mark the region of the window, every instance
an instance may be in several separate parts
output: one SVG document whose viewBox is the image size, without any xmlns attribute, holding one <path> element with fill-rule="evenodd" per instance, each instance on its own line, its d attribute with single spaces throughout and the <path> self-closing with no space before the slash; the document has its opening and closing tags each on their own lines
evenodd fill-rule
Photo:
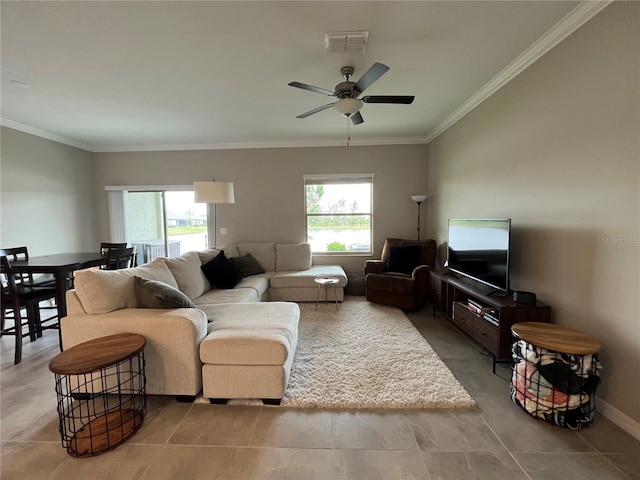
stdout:
<svg viewBox="0 0 640 480">
<path fill-rule="evenodd" d="M 338 175 L 304 175 L 305 191 L 305 204 L 307 239 L 314 253 L 350 253 L 372 254 L 372 191 L 374 174 L 340 174 Z"/>
</svg>

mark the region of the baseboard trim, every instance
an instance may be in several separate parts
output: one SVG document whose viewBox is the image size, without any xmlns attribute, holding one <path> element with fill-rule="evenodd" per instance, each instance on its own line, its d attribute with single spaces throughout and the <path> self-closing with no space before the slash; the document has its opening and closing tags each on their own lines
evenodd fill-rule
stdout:
<svg viewBox="0 0 640 480">
<path fill-rule="evenodd" d="M 632 419 L 599 397 L 597 397 L 597 410 L 599 410 L 601 414 L 610 420 L 619 427 L 640 441 L 640 423 Z"/>
</svg>

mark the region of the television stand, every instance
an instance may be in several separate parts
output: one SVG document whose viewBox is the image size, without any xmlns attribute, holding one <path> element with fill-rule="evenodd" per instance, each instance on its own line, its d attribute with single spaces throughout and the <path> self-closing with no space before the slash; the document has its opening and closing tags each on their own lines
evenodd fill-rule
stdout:
<svg viewBox="0 0 640 480">
<path fill-rule="evenodd" d="M 500 290 L 496 289 L 493 290 L 486 294 L 488 296 L 492 296 L 500 292 L 503 293 L 505 293 Z"/>
<path fill-rule="evenodd" d="M 431 271 L 431 285 L 433 293 L 432 301 L 435 314 L 436 309 L 444 313 L 445 317 L 459 329 L 488 351 L 493 360 L 492 369 L 495 374 L 495 363 L 510 361 L 511 357 L 511 347 L 513 343 L 511 328 L 514 324 L 524 322 L 542 322 L 549 323 L 551 319 L 551 307 L 538 301 L 534 306 L 514 302 L 510 296 L 503 296 L 495 295 L 496 291 L 484 293 L 481 284 L 475 285 L 465 278 L 447 271 Z"/>
</svg>

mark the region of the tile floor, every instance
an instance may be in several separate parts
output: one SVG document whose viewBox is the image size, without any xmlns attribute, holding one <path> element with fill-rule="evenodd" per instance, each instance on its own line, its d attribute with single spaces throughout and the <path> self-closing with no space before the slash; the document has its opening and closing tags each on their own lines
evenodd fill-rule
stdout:
<svg viewBox="0 0 640 480">
<path fill-rule="evenodd" d="M 478 403 L 476 408 L 452 410 L 315 410 L 177 403 L 172 397 L 150 397 L 145 425 L 131 439 L 111 452 L 93 458 L 77 459 L 67 456 L 59 441 L 53 376 L 46 367 L 57 351 L 57 332 L 48 330 L 38 342 L 25 344 L 22 364 L 13 366 L 13 337 L 1 338 L 1 413 L 0 420 L 1 440 L 0 479 L 81 479 L 281 479 L 319 480 L 350 479 L 446 479 L 457 480 L 640 479 L 640 442 L 597 413 L 595 422 L 587 429 L 575 432 L 551 426 L 528 415 L 509 400 L 508 367 L 499 365 L 497 375 L 491 373 L 491 360 L 440 317 L 432 318 L 430 308 L 408 316 Z"/>
</svg>

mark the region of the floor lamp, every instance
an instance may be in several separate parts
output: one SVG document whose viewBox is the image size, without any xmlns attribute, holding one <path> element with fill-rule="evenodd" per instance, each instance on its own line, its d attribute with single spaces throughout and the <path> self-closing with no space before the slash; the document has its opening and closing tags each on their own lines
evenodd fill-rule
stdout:
<svg viewBox="0 0 640 480">
<path fill-rule="evenodd" d="M 233 182 L 219 182 L 215 181 L 198 181 L 193 183 L 194 191 L 195 203 L 200 203 L 213 204 L 214 212 L 214 242 L 212 246 L 217 247 L 217 221 L 216 204 L 227 203 L 235 203 Z"/>
<path fill-rule="evenodd" d="M 420 236 L 421 214 L 421 203 L 425 201 L 426 200 L 428 196 L 426 195 L 414 195 L 410 197 L 413 201 L 417 203 L 418 212 L 417 215 L 417 232 L 418 240 L 420 240 Z"/>
</svg>

